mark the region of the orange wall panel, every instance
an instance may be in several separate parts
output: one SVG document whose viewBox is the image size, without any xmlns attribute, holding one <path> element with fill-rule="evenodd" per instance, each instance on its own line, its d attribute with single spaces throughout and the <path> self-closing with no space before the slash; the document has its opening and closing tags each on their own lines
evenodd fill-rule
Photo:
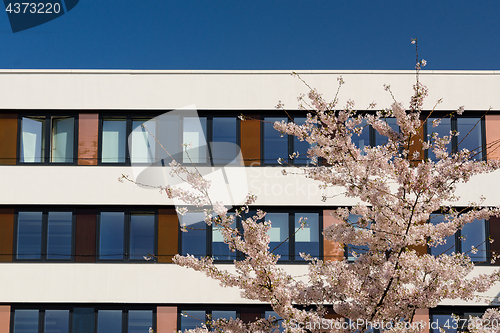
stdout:
<svg viewBox="0 0 500 333">
<path fill-rule="evenodd" d="M 10 306 L 0 306 L 0 333 L 9 333 L 10 331 L 10 319 L 11 311 Z"/>
<path fill-rule="evenodd" d="M 14 227 L 15 213 L 14 209 L 10 208 L 1 208 L 0 211 L 0 262 L 13 262 L 13 255 Z"/>
<path fill-rule="evenodd" d="M 344 259 L 344 250 L 340 243 L 324 239 L 323 237 L 323 253 L 325 261 L 342 260 Z M 324 229 L 334 224 L 343 223 L 343 221 L 335 218 L 330 214 L 335 211 L 331 210 L 323 210 L 323 229 Z"/>
<path fill-rule="evenodd" d="M 247 120 L 239 122 L 241 123 L 240 130 L 241 136 L 240 145 L 242 154 L 244 161 L 244 166 L 259 166 L 261 163 L 261 158 L 260 154 L 261 150 L 261 127 L 260 114 L 244 114 L 245 118 L 250 118 Z"/>
<path fill-rule="evenodd" d="M 157 307 L 157 333 L 171 333 L 177 331 L 177 307 Z"/>
<path fill-rule="evenodd" d="M 17 161 L 17 138 L 18 122 L 18 118 L 17 114 L 4 114 L 0 113 L 0 165 L 15 165 Z"/>
<path fill-rule="evenodd" d="M 175 209 L 160 209 L 158 212 L 158 262 L 163 263 L 171 263 L 174 255 L 178 253 L 178 247 L 179 225 L 177 214 Z"/>
<path fill-rule="evenodd" d="M 424 322 L 423 331 L 422 329 L 421 333 L 429 333 L 429 310 L 427 309 L 417 309 L 414 316 L 413 321 L 414 322 L 420 322 L 420 321 Z"/>
<path fill-rule="evenodd" d="M 97 165 L 98 153 L 98 136 L 99 114 L 79 114 L 78 145 L 78 165 Z"/>
<path fill-rule="evenodd" d="M 496 115 L 489 115 L 489 114 L 485 116 L 485 122 L 486 144 L 486 149 L 487 159 L 493 159 L 500 160 L 500 115 L 494 114 Z"/>
</svg>

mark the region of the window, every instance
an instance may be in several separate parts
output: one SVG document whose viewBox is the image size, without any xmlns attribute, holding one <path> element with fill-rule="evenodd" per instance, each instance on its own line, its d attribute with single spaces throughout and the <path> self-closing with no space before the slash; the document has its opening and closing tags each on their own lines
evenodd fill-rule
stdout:
<svg viewBox="0 0 500 333">
<path fill-rule="evenodd" d="M 74 157 L 76 138 L 75 121 L 75 117 L 71 116 L 21 116 L 20 133 L 20 150 L 19 154 L 20 158 L 20 163 L 38 163 L 43 164 L 47 163 L 62 164 L 67 164 L 74 163 Z"/>
<path fill-rule="evenodd" d="M 154 212 L 141 212 L 105 211 L 100 213 L 99 217 L 98 236 L 98 259 L 106 261 L 141 261 L 146 262 L 145 258 L 152 258 L 156 253 L 156 220 Z"/>
<path fill-rule="evenodd" d="M 29 308 L 13 308 L 13 323 L 12 325 L 14 333 L 69 333 L 72 326 L 71 333 L 91 333 L 95 332 L 100 333 L 138 333 L 149 332 L 149 328 L 154 326 L 154 310 L 145 308 L 138 309 L 108 308 L 78 307 L 63 307 L 50 306 L 50 307 L 37 309 Z M 93 325 L 96 320 L 97 325 Z"/>
<path fill-rule="evenodd" d="M 440 333 L 440 328 L 447 332 L 453 333 L 454 332 L 468 332 L 469 316 L 481 317 L 487 308 L 480 306 L 475 307 L 463 307 L 459 308 L 455 307 L 438 307 L 431 310 L 429 325 L 429 331 L 432 333 Z M 453 314 L 457 317 L 453 318 L 452 314 Z"/>
<path fill-rule="evenodd" d="M 459 132 L 458 137 L 453 137 L 448 148 L 448 153 L 455 152 L 463 149 L 467 149 L 472 152 L 471 156 L 473 159 L 480 160 L 485 156 L 483 149 L 485 142 L 483 130 L 484 126 L 482 118 L 476 117 L 455 117 L 449 118 L 433 117 L 429 117 L 426 124 L 426 135 L 428 140 L 431 140 L 432 133 L 437 133 L 441 137 L 450 135 L 450 132 L 455 131 Z M 428 158 L 435 161 L 437 160 L 435 155 L 431 150 L 427 150 Z M 433 121 L 440 119 L 440 123 L 438 127 L 433 127 Z"/>
<path fill-rule="evenodd" d="M 389 138 L 378 133 L 372 126 L 368 126 L 364 119 L 363 122 L 357 127 L 361 127 L 364 129 L 360 135 L 354 134 L 352 137 L 352 141 L 358 148 L 362 150 L 366 147 L 373 147 L 385 144 Z M 382 120 L 386 122 L 394 131 L 399 132 L 399 127 L 397 124 L 397 118 L 383 118 Z"/>
<path fill-rule="evenodd" d="M 443 254 L 449 254 L 463 252 L 469 256 L 473 262 L 487 262 L 488 260 L 489 247 L 488 236 L 488 222 L 484 219 L 479 219 L 467 224 L 454 235 L 446 237 L 446 243 L 436 246 L 429 246 L 429 253 L 436 256 Z M 438 224 L 445 221 L 443 214 L 431 214 L 430 222 L 434 224 Z M 473 253 L 471 250 L 472 246 L 477 249 L 477 253 Z"/>
<path fill-rule="evenodd" d="M 228 319 L 232 318 L 234 319 L 238 318 L 238 313 L 234 310 L 227 310 L 221 309 L 213 310 L 190 309 L 186 310 L 181 310 L 180 312 L 179 329 L 182 331 L 189 329 L 194 329 L 203 325 L 207 320 L 207 315 L 216 320 L 219 319 Z"/>
<path fill-rule="evenodd" d="M 346 247 L 346 256 L 348 261 L 351 262 L 355 261 L 355 253 L 357 257 L 358 256 L 365 253 L 369 251 L 369 249 L 368 245 L 358 245 L 348 244 Z M 347 223 L 351 224 L 355 229 L 364 228 L 358 225 L 358 221 L 360 217 L 359 215 L 351 214 L 350 213 Z"/>
<path fill-rule="evenodd" d="M 70 211 L 50 211 L 43 210 L 39 211 L 21 211 L 17 212 L 15 255 L 15 260 L 48 261 L 66 261 L 73 260 L 74 236 L 73 237 L 74 221 L 74 214 Z"/>
<path fill-rule="evenodd" d="M 276 254 L 280 255 L 280 261 L 304 261 L 300 256 L 301 251 L 315 257 L 319 258 L 321 254 L 320 247 L 320 213 L 307 211 L 290 213 L 281 212 L 274 210 L 269 210 L 264 220 L 270 220 L 273 228 L 269 230 L 270 242 L 270 251 Z M 180 236 L 180 254 L 185 255 L 190 254 L 198 257 L 209 256 L 213 257 L 217 261 L 227 261 L 231 262 L 238 259 L 238 252 L 232 252 L 224 242 L 219 229 L 216 225 L 207 226 L 204 220 L 204 213 L 200 212 L 189 212 L 181 217 L 180 223 L 186 226 L 187 232 L 182 232 Z M 306 218 L 305 225 L 301 228 L 300 217 Z M 239 219 L 237 218 L 232 226 L 239 226 Z M 253 216 L 255 212 L 249 212 L 248 216 Z"/>
<path fill-rule="evenodd" d="M 282 158 L 285 164 L 291 164 L 306 165 L 311 162 L 307 155 L 310 144 L 306 141 L 301 141 L 294 136 L 290 135 L 281 135 L 274 127 L 275 122 L 287 121 L 287 117 L 264 117 L 264 120 L 262 130 L 263 134 L 262 147 L 263 164 L 278 164 L 278 158 Z M 300 125 L 304 124 L 306 120 L 306 117 L 294 117 L 293 121 Z M 289 156 L 298 151 L 299 156 L 292 159 Z"/>
</svg>

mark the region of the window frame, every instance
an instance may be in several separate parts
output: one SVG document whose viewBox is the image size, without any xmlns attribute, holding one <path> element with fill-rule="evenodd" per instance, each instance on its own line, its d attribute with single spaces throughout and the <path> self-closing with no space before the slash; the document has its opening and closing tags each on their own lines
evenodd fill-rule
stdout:
<svg viewBox="0 0 500 333">
<path fill-rule="evenodd" d="M 17 140 L 17 146 L 16 150 L 17 158 L 17 165 L 61 165 L 65 166 L 70 165 L 77 165 L 78 159 L 78 140 L 79 118 L 78 113 L 61 111 L 60 112 L 52 111 L 49 113 L 37 114 L 36 112 L 32 113 L 18 113 Z M 43 162 L 25 162 L 21 161 L 21 155 L 22 151 L 21 147 L 23 138 L 22 125 L 23 118 L 31 118 L 43 118 L 45 123 L 45 127 L 42 134 L 45 141 L 44 146 Z M 55 117 L 72 117 L 74 122 L 73 135 L 73 153 L 72 162 L 52 162 L 52 118 Z"/>
<path fill-rule="evenodd" d="M 150 209 L 137 207 L 137 208 L 115 209 L 112 207 L 108 208 L 97 209 L 96 224 L 96 263 L 100 262 L 109 263 L 157 263 L 158 245 L 158 209 L 156 208 Z M 115 212 L 124 214 L 124 224 L 123 247 L 123 259 L 101 259 L 100 256 L 101 214 L 107 212 Z M 153 248 L 155 252 L 150 260 L 140 259 L 130 259 L 130 242 L 131 220 L 132 215 L 137 213 L 149 214 L 153 215 L 154 221 L 153 232 L 154 230 L 154 241 Z"/>
<path fill-rule="evenodd" d="M 486 136 L 486 130 L 485 132 L 486 124 L 484 114 L 484 112 L 475 111 L 471 111 L 466 115 L 457 116 L 457 115 L 450 116 L 446 116 L 450 112 L 443 114 L 442 112 L 438 112 L 432 117 L 427 118 L 428 114 L 424 114 L 422 120 L 428 119 L 425 124 L 423 133 L 424 137 L 424 141 L 429 142 L 429 135 L 434 133 L 428 129 L 430 125 L 432 128 L 432 122 L 431 118 L 434 119 L 446 118 L 450 119 L 450 123 L 451 131 L 458 131 L 458 127 L 457 118 L 465 118 L 478 119 L 477 124 L 480 125 L 481 147 L 477 147 L 481 150 L 481 158 L 476 161 L 487 161 Z M 449 145 L 451 154 L 457 153 L 458 149 L 458 139 L 455 135 L 451 140 Z M 429 155 L 429 150 L 425 150 L 425 158 L 430 160 Z M 479 116 L 475 116 L 474 113 L 482 114 Z M 431 160 L 435 162 L 438 160 Z M 444 126 L 440 124 L 439 126 Z"/>
<path fill-rule="evenodd" d="M 301 258 L 295 259 L 295 214 L 318 213 L 318 254 L 319 252 L 318 259 L 323 259 L 324 252 L 323 251 L 323 209 L 314 209 L 314 207 L 300 207 L 292 209 L 284 206 L 283 209 L 275 207 L 250 207 L 249 215 L 258 209 L 262 210 L 269 214 L 274 213 L 284 213 L 288 214 L 288 259 L 280 259 L 277 264 L 307 264 L 309 263 Z M 204 257 L 213 257 L 213 224 L 209 226 L 205 224 L 206 250 Z M 236 250 L 235 259 L 226 260 L 214 259 L 214 263 L 231 263 L 235 260 L 239 261 L 243 259 L 243 254 Z M 182 255 L 183 251 L 183 233 L 179 228 L 178 243 L 178 253 Z M 236 217 L 236 228 L 241 230 L 241 217 Z M 198 213 L 202 211 L 195 211 L 197 207 L 188 207 L 188 211 L 186 214 L 195 212 Z"/>
<path fill-rule="evenodd" d="M 13 248 L 13 261 L 16 262 L 75 262 L 75 251 L 76 229 L 76 208 L 70 208 L 66 209 L 62 208 L 53 208 L 49 207 L 47 208 L 42 208 L 38 209 L 32 208 L 28 209 L 16 208 L 15 212 L 15 216 Z M 47 259 L 48 233 L 48 218 L 50 212 L 72 212 L 72 222 L 71 226 L 72 230 L 71 235 L 71 254 L 69 259 Z M 19 224 L 19 212 L 42 212 L 41 250 L 40 255 L 40 259 L 21 259 L 17 258 L 17 247 L 19 242 L 18 238 Z"/>
</svg>

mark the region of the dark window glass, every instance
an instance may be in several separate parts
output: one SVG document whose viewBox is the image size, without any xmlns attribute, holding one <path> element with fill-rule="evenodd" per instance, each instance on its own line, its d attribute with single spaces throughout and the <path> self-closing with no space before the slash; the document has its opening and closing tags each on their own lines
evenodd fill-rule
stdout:
<svg viewBox="0 0 500 333">
<path fill-rule="evenodd" d="M 236 311 L 224 311 L 220 310 L 222 311 L 212 311 L 212 318 L 216 320 L 219 319 L 237 319 L 237 315 Z"/>
<path fill-rule="evenodd" d="M 99 259 L 108 260 L 124 260 L 124 212 L 103 212 L 100 214 L 99 235 Z"/>
<path fill-rule="evenodd" d="M 149 328 L 153 326 L 153 311 L 149 310 L 130 310 L 128 313 L 128 333 L 145 333 L 149 332 Z"/>
<path fill-rule="evenodd" d="M 430 249 L 430 254 L 437 256 L 441 254 L 447 254 L 449 255 L 455 252 L 457 252 L 455 248 L 456 246 L 455 235 L 452 235 L 445 238 L 446 243 L 436 246 L 431 246 Z M 434 224 L 435 225 L 446 221 L 443 214 L 431 214 L 431 217 L 430 222 Z"/>
<path fill-rule="evenodd" d="M 97 333 L 122 333 L 122 310 L 98 310 L 97 327 Z"/>
<path fill-rule="evenodd" d="M 458 322 L 450 315 L 452 314 L 433 314 L 432 317 L 430 328 L 430 332 L 433 333 L 440 333 L 440 328 L 444 329 L 444 331 L 448 333 L 452 333 L 457 332 L 457 328 Z"/>
<path fill-rule="evenodd" d="M 101 159 L 101 163 L 124 163 L 126 160 L 126 141 L 127 137 L 126 128 L 127 123 L 125 119 L 104 119 L 102 123 Z"/>
<path fill-rule="evenodd" d="M 275 254 L 279 254 L 281 256 L 281 260 L 289 260 L 289 223 L 288 219 L 289 217 L 288 213 L 267 213 L 265 219 L 270 220 L 272 224 L 272 228 L 268 232 L 270 238 L 270 242 L 269 246 L 271 251 Z"/>
<path fill-rule="evenodd" d="M 299 230 L 295 234 L 295 260 L 304 260 L 300 257 L 300 253 L 305 253 L 317 258 L 320 256 L 319 249 L 320 251 L 319 240 L 319 213 L 295 213 L 295 230 Z M 307 218 L 306 225 L 302 230 L 301 228 L 301 223 L 299 223 L 301 217 Z"/>
<path fill-rule="evenodd" d="M 263 162 L 267 164 L 278 164 L 278 158 L 282 158 L 286 163 L 289 157 L 288 150 L 288 135 L 281 135 L 278 131 L 274 129 L 274 123 L 277 121 L 286 121 L 286 118 L 282 117 L 265 117 L 263 127 Z"/>
<path fill-rule="evenodd" d="M 73 216 L 72 212 L 49 212 L 48 215 L 47 249 L 47 259 L 64 259 L 68 260 L 71 259 L 72 251 L 72 238 Z"/>
<path fill-rule="evenodd" d="M 355 147 L 359 148 L 362 152 L 363 155 L 365 153 L 363 151 L 365 147 L 369 147 L 370 145 L 370 129 L 366 122 L 366 120 L 363 120 L 361 124 L 356 127 L 361 128 L 362 128 L 362 130 L 361 134 L 353 134 L 352 137 L 352 142 L 357 146 Z"/>
<path fill-rule="evenodd" d="M 387 143 L 388 139 L 388 137 L 381 135 L 374 129 L 373 129 L 375 133 L 375 146 L 383 145 L 383 144 Z M 391 128 L 393 130 L 396 132 L 399 132 L 399 127 L 397 124 L 397 119 L 395 118 L 383 118 L 382 120 L 386 122 Z"/>
<path fill-rule="evenodd" d="M 73 333 L 88 333 L 94 331 L 94 308 L 74 308 L 73 313 Z"/>
<path fill-rule="evenodd" d="M 462 252 L 466 253 L 474 262 L 485 262 L 487 259 L 487 252 L 486 221 L 483 219 L 479 219 L 465 225 L 461 231 L 461 242 Z M 471 250 L 471 246 L 477 249 L 477 253 L 473 253 Z"/>
<path fill-rule="evenodd" d="M 308 157 L 308 151 L 311 146 L 306 140 L 302 141 L 301 141 L 296 137 L 294 135 L 293 140 L 293 153 L 298 153 L 299 155 L 295 157 L 292 161 L 292 163 L 297 164 L 309 164 L 311 160 Z M 299 125 L 303 125 L 305 122 L 307 118 L 305 117 L 295 117 L 293 121 Z"/>
<path fill-rule="evenodd" d="M 214 258 L 214 260 L 236 260 L 236 252 L 231 252 L 228 245 L 224 243 L 223 237 L 220 231 L 220 227 L 212 223 L 212 255 Z M 236 225 L 235 221 L 231 226 L 234 229 Z"/>
<path fill-rule="evenodd" d="M 38 333 L 39 321 L 39 310 L 32 310 L 16 309 L 14 312 L 14 326 L 13 333 Z"/>
<path fill-rule="evenodd" d="M 45 310 L 45 318 L 44 320 L 45 324 L 44 333 L 69 333 L 69 310 Z"/>
<path fill-rule="evenodd" d="M 181 224 L 185 224 L 188 231 L 187 232 L 183 232 L 181 236 L 182 238 L 181 242 L 182 246 L 182 254 L 185 255 L 189 254 L 196 256 L 203 256 L 207 255 L 206 250 L 207 250 L 206 243 L 206 232 L 207 226 L 204 220 L 205 216 L 204 213 L 188 213 L 181 217 Z"/>
<path fill-rule="evenodd" d="M 236 158 L 238 153 L 237 138 L 237 118 L 233 117 L 213 117 L 213 141 L 211 145 L 213 164 L 232 164 L 239 163 Z"/>
<path fill-rule="evenodd" d="M 42 259 L 42 212 L 18 212 L 17 235 L 17 240 L 16 259 L 27 259 L 38 260 Z"/>
<path fill-rule="evenodd" d="M 347 257 L 348 261 L 354 261 L 355 259 L 354 252 L 358 256 L 363 254 L 369 251 L 369 249 L 368 245 L 358 245 L 348 244 L 347 247 Z M 356 228 L 365 228 L 359 225 L 358 226 L 358 221 L 360 217 L 360 216 L 354 214 L 350 214 L 347 222 L 352 225 Z"/>
<path fill-rule="evenodd" d="M 155 243 L 155 219 L 154 214 L 140 213 L 131 213 L 130 230 L 130 247 L 129 251 L 131 260 L 144 260 L 144 256 L 154 255 L 155 253 L 154 247 Z"/>
<path fill-rule="evenodd" d="M 274 311 L 265 311 L 264 316 L 266 319 L 270 317 L 274 317 L 276 321 L 276 324 L 279 330 L 279 332 L 283 332 L 285 331 L 282 325 L 281 326 L 282 320 L 282 318 Z"/>
<path fill-rule="evenodd" d="M 457 124 L 457 130 L 459 133 L 457 140 L 458 150 L 464 149 L 468 149 L 472 153 L 472 157 L 478 160 L 482 159 L 482 143 L 481 122 L 479 118 L 456 118 Z"/>
<path fill-rule="evenodd" d="M 206 320 L 206 311 L 190 310 L 188 311 L 182 311 L 182 314 L 180 319 L 181 323 L 180 327 L 181 331 L 187 330 L 190 329 L 194 329 L 197 327 L 201 327 L 202 325 Z"/>
</svg>

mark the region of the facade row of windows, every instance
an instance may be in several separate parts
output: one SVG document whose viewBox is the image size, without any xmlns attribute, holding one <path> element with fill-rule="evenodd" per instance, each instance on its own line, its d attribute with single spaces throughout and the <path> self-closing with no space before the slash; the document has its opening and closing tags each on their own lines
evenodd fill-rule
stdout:
<svg viewBox="0 0 500 333">
<path fill-rule="evenodd" d="M 238 147 L 240 143 L 240 121 L 237 116 L 209 116 L 169 118 L 164 120 L 160 117 L 142 115 L 138 117 L 128 116 L 100 115 L 98 127 L 98 164 L 103 165 L 159 164 L 167 165 L 173 158 L 184 163 L 207 164 L 215 165 L 242 164 L 238 159 Z M 19 118 L 18 155 L 20 164 L 74 164 L 77 158 L 78 144 L 78 115 L 52 115 L 36 116 L 26 115 Z M 287 117 L 265 116 L 261 118 L 260 138 L 253 138 L 261 142 L 260 160 L 257 164 L 277 165 L 279 157 L 289 164 L 306 165 L 311 162 L 307 155 L 309 144 L 289 135 L 282 135 L 272 127 L 276 121 L 293 121 L 301 125 L 307 119 L 303 116 Z M 461 117 L 448 118 L 430 117 L 427 121 L 423 135 L 430 141 L 432 133 L 437 132 L 440 136 L 449 135 L 451 131 L 459 131 L 459 136 L 453 138 L 449 149 L 450 153 L 467 147 L 478 160 L 485 156 L 483 149 L 485 145 L 484 119 L 477 117 Z M 357 146 L 361 148 L 383 144 L 387 140 L 368 125 L 360 135 L 354 135 L 352 139 Z M 397 132 L 398 127 L 394 118 L 386 118 L 387 123 Z M 433 121 L 440 119 L 439 127 L 432 127 Z M 427 158 L 435 159 L 433 152 L 428 152 Z M 299 153 L 296 158 L 289 158 L 293 153 Z M 189 144 L 187 151 L 182 147 Z M 244 138 L 241 140 L 252 140 L 252 138 Z"/>
<path fill-rule="evenodd" d="M 76 307 L 62 306 L 55 306 L 34 308 L 29 306 L 15 307 L 11 310 L 11 332 L 16 333 L 131 333 L 146 333 L 155 328 L 155 309 L 142 306 L 125 308 L 118 306 L 114 307 L 110 306 L 94 307 L 80 306 Z"/>
<path fill-rule="evenodd" d="M 84 262 L 166 262 L 160 258 L 166 256 L 171 257 L 177 253 L 199 257 L 209 256 L 218 262 L 230 262 L 244 258 L 237 251 L 232 252 L 224 242 L 221 232 L 216 225 L 206 226 L 203 212 L 189 212 L 180 217 L 180 221 L 175 217 L 170 231 L 179 234 L 169 238 L 166 234 L 159 238 L 159 211 L 155 209 L 122 209 L 116 208 L 102 209 L 91 214 L 96 222 L 94 226 L 83 224 L 83 229 L 76 231 L 76 209 L 18 209 L 15 215 L 13 249 L 13 260 L 20 261 L 81 262 L 78 257 L 85 254 L 75 252 L 76 242 L 91 244 L 84 246 L 96 247 L 86 254 L 94 257 Z M 272 221 L 272 228 L 269 232 L 270 240 L 270 251 L 280 256 L 279 262 L 304 262 L 299 253 L 307 253 L 314 257 L 328 259 L 341 259 L 324 257 L 323 248 L 323 212 L 312 209 L 289 209 L 267 208 L 266 220 Z M 446 237 L 446 244 L 428 247 L 428 252 L 433 255 L 447 254 L 465 252 L 474 262 L 481 263 L 490 261 L 490 221 L 480 219 L 466 225 L 454 235 Z M 347 244 L 344 255 L 350 261 L 354 261 L 357 254 L 362 254 L 368 250 L 368 246 Z M 172 243 L 170 253 L 158 253 L 159 243 Z M 430 222 L 436 224 L 444 221 L 444 214 L 432 214 Z M 348 222 L 356 227 L 358 216 L 351 215 Z M 240 218 L 235 218 L 234 227 L 241 228 Z M 179 224 L 186 228 L 187 232 L 180 232 Z M 301 228 L 301 218 L 306 220 L 306 225 Z M 256 211 L 250 211 L 248 216 L 252 216 Z"/>
</svg>

